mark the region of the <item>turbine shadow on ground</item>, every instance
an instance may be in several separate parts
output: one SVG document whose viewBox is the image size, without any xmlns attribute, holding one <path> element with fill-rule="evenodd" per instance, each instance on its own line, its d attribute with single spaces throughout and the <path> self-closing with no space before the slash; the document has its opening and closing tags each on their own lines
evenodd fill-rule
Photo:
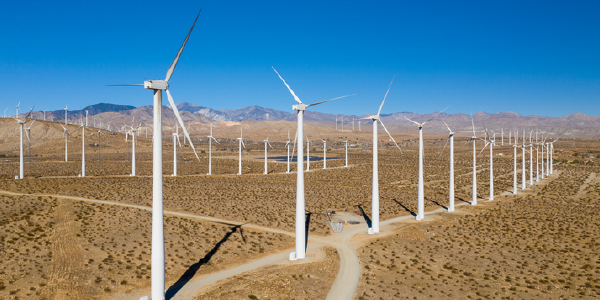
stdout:
<svg viewBox="0 0 600 300">
<path fill-rule="evenodd" d="M 310 221 L 312 214 L 312 212 L 306 211 L 305 228 L 305 251 L 307 250 L 308 242 L 309 229 L 310 225 Z"/>
<path fill-rule="evenodd" d="M 469 201 L 464 200 L 464 199 L 459 197 L 455 197 L 455 199 L 457 199 L 465 203 L 467 203 L 471 204 L 471 202 Z"/>
<path fill-rule="evenodd" d="M 431 200 L 426 197 L 423 198 L 427 201 L 429 201 L 439 206 L 440 206 L 445 209 L 448 210 L 448 207 L 445 206 L 437 202 L 438 201 Z M 438 193 L 441 194 L 443 193 Z"/>
<path fill-rule="evenodd" d="M 362 207 L 360 206 L 362 205 L 357 205 L 357 206 L 364 218 L 366 223 L 367 223 L 367 225 L 370 229 L 372 226 L 372 222 L 371 220 L 364 211 Z"/>
<path fill-rule="evenodd" d="M 194 276 L 201 266 L 209 262 L 212 257 L 218 250 L 222 244 L 228 240 L 231 235 L 232 235 L 239 229 L 240 234 L 244 242 L 246 241 L 243 234 L 241 226 L 244 225 L 237 225 L 219 222 L 216 222 L 231 226 L 232 226 L 231 231 L 226 234 L 205 256 L 196 263 L 190 266 L 174 284 L 170 287 L 168 289 L 165 294 L 165 299 L 169 300 L 175 296 Z"/>
<path fill-rule="evenodd" d="M 415 213 L 409 209 L 404 205 L 399 202 L 399 201 L 395 199 L 391 199 L 403 208 L 405 209 L 405 211 L 409 212 L 411 215 L 416 217 L 416 213 Z"/>
</svg>

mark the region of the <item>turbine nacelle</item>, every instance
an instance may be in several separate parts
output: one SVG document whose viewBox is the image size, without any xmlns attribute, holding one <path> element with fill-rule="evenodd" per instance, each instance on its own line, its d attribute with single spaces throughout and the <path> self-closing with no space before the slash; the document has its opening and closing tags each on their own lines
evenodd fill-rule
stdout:
<svg viewBox="0 0 600 300">
<path fill-rule="evenodd" d="M 163 80 L 149 80 L 144 82 L 144 88 L 147 89 L 160 90 L 164 90 L 168 89 L 168 82 Z"/>
<path fill-rule="evenodd" d="M 306 104 L 300 103 L 302 104 L 297 104 L 292 106 L 293 110 L 301 111 L 305 111 L 308 106 Z"/>
</svg>

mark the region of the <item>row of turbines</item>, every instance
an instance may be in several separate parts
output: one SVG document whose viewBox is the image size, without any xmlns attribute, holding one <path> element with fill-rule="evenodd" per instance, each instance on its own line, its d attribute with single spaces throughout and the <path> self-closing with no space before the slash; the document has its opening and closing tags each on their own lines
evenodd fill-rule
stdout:
<svg viewBox="0 0 600 300">
<path fill-rule="evenodd" d="M 163 204 L 162 147 L 153 147 L 152 227 L 151 262 L 151 299 L 165 299 L 165 265 Z M 287 88 L 297 103 L 291 107 L 297 114 L 297 126 L 294 151 L 297 151 L 295 237 L 295 251 L 289 255 L 290 260 L 304 259 L 306 255 L 304 163 L 303 136 L 303 114 L 309 107 L 350 96 L 343 96 L 310 104 L 303 103 L 274 67 L 273 69 Z M 135 84 L 127 86 L 141 86 L 153 92 L 153 128 L 162 128 L 162 91 L 166 92 L 168 100 L 179 124 L 173 136 L 173 143 L 179 143 L 178 127 L 182 128 L 185 137 L 188 141 L 198 161 L 200 160 L 169 90 L 169 82 L 186 44 L 201 13 L 199 13 L 178 52 L 168 69 L 165 80 L 148 80 L 141 84 Z M 392 79 L 377 113 L 364 118 L 373 121 L 373 161 L 372 194 L 372 224 L 368 231 L 369 235 L 379 233 L 379 196 L 377 130 L 379 122 L 397 148 L 402 151 L 381 120 L 380 114 L 394 79 Z M 466 143 L 473 142 L 473 205 L 477 204 L 476 181 L 476 153 L 475 140 L 483 140 L 486 144 L 480 153 L 488 146 L 490 147 L 490 200 L 493 200 L 493 172 L 492 157 L 496 138 L 485 129 L 485 138 L 478 138 L 473 120 L 473 137 Z M 428 120 L 421 123 L 408 119 L 407 120 L 416 124 L 419 130 L 418 210 L 416 220 L 424 220 L 423 142 L 422 131 L 424 125 L 442 112 L 440 111 Z M 449 133 L 446 145 L 450 145 L 449 211 L 454 211 L 454 133 L 444 121 Z M 546 149 L 546 168 L 542 165 L 541 177 L 537 172 L 538 161 L 536 158 L 536 181 L 552 173 L 552 160 L 553 142 L 547 142 L 547 136 L 539 143 L 535 143 L 537 150 L 541 145 L 543 162 L 543 150 Z M 522 148 L 524 158 L 525 152 L 532 153 L 533 142 L 526 144 L 525 133 L 520 146 L 515 134 L 514 153 L 514 188 L 512 192 L 517 193 L 517 148 Z M 212 125 L 209 137 L 209 163 L 208 176 L 212 170 L 212 141 L 218 142 L 212 134 Z M 238 138 L 240 166 L 238 174 L 241 174 L 241 150 L 244 145 L 242 132 Z M 153 142 L 162 141 L 162 130 L 152 130 Z M 135 141 L 137 128 L 132 125 L 127 133 Z M 267 147 L 271 147 L 268 138 L 264 140 L 265 146 L 265 174 L 266 170 Z M 522 184 L 521 188 L 525 188 L 525 159 L 523 159 Z M 18 120 L 21 127 L 21 132 L 26 131 L 25 124 L 29 115 L 23 120 Z M 289 147 L 291 142 L 289 135 L 286 145 L 288 153 L 288 173 L 290 172 L 289 163 Z M 21 141 L 21 153 L 20 178 L 23 178 L 22 145 Z M 135 157 L 132 161 L 132 175 L 135 175 Z M 531 174 L 532 162 L 530 157 L 530 184 L 532 184 Z M 324 157 L 326 157 L 326 143 L 324 139 Z M 82 168 L 85 168 L 85 159 L 82 158 Z M 347 163 L 347 139 L 346 141 L 346 167 Z M 78 127 L 85 133 L 85 126 Z M 309 149 L 307 144 L 307 159 Z M 131 147 L 135 147 L 134 141 Z M 148 299 L 146 295 L 143 299 Z"/>
</svg>

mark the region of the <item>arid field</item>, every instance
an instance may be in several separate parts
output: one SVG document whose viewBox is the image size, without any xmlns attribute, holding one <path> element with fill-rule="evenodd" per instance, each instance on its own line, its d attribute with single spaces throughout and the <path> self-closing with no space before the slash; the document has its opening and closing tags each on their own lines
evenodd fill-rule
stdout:
<svg viewBox="0 0 600 300">
<path fill-rule="evenodd" d="M 471 206 L 472 151 L 466 137 L 455 138 L 456 212 L 447 213 L 449 158 L 444 136 L 425 139 L 425 221 L 414 221 L 417 205 L 417 146 L 413 143 L 415 136 L 397 136 L 403 154 L 386 138 L 379 152 L 381 234 L 366 235 L 371 209 L 372 155 L 368 132 L 357 134 L 348 151 L 348 167 L 344 167 L 344 145 L 340 136 L 328 138 L 327 169 L 323 169 L 323 143 L 310 144 L 310 172 L 305 172 L 308 243 L 307 260 L 290 263 L 286 258 L 294 246 L 294 232 L 296 163 L 288 175 L 283 138 L 274 138 L 273 149 L 269 149 L 268 175 L 264 175 L 264 145 L 258 136 L 249 132 L 242 158 L 242 175 L 238 175 L 238 146 L 233 138 L 212 146 L 212 175 L 208 177 L 208 152 L 206 140 L 196 143 L 200 162 L 186 145 L 178 150 L 178 176 L 173 177 L 173 142 L 163 141 L 166 277 L 167 298 L 188 297 L 200 299 L 325 299 L 347 272 L 356 273 L 356 285 L 344 280 L 356 299 L 466 299 L 594 299 L 600 297 L 599 217 L 600 193 L 600 166 L 597 162 L 600 139 L 561 139 L 555 143 L 554 175 L 512 195 L 513 148 L 506 142 L 493 148 L 495 201 L 489 202 L 489 149 L 477 156 L 477 206 Z M 18 149 L 2 146 L 0 156 L 0 299 L 138 299 L 150 291 L 150 253 L 152 185 L 151 139 L 139 138 L 137 148 L 137 176 L 132 176 L 129 145 L 122 133 L 108 134 L 101 146 L 86 147 L 86 177 L 77 177 L 81 172 L 81 137 L 74 136 L 69 145 L 69 161 L 64 163 L 64 140 L 60 134 L 32 145 L 31 155 L 26 155 L 25 179 L 15 180 L 18 170 Z M 338 216 L 355 216 L 357 225 L 346 224 L 342 233 L 332 233 L 326 212 L 336 211 Z M 203 284 L 210 276 L 223 279 Z M 46 130 L 51 134 L 56 130 L 51 123 Z M 518 161 L 520 173 L 521 153 L 519 148 Z M 484 143 L 478 142 L 478 153 Z"/>
</svg>

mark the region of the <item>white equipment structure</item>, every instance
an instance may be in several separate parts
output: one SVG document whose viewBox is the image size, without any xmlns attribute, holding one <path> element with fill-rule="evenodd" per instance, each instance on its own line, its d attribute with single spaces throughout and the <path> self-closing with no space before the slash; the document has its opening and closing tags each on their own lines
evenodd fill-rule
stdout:
<svg viewBox="0 0 600 300">
<path fill-rule="evenodd" d="M 66 105 L 64 109 L 65 111 L 65 127 L 67 124 L 67 117 L 68 105 Z"/>
<path fill-rule="evenodd" d="M 533 152 L 532 133 L 533 131 L 534 130 L 530 131 L 529 142 L 529 152 L 530 156 L 529 163 L 529 185 L 533 185 Z"/>
<path fill-rule="evenodd" d="M 267 146 L 271 147 L 271 149 L 273 149 L 272 145 L 268 142 L 268 135 L 267 137 L 264 141 L 265 145 L 265 153 L 264 170 L 264 174 L 268 174 L 268 163 L 267 165 L 268 155 Z"/>
<path fill-rule="evenodd" d="M 85 177 L 86 175 L 85 153 L 85 130 L 86 126 L 82 125 L 81 126 L 77 128 L 74 132 L 74 133 L 79 129 L 81 128 L 82 130 L 82 159 L 81 157 L 82 163 L 81 168 L 81 172 L 79 175 L 79 177 Z"/>
<path fill-rule="evenodd" d="M 207 175 L 211 175 L 212 173 L 212 140 L 213 140 L 218 144 L 219 144 L 217 140 L 214 137 L 212 133 L 212 129 L 213 127 L 211 123 L 210 126 L 210 135 L 208 136 L 209 144 L 209 160 L 208 171 Z"/>
<path fill-rule="evenodd" d="M 416 220 L 424 220 L 424 190 L 423 167 L 423 138 L 422 131 L 423 127 L 426 123 L 430 121 L 449 107 L 439 112 L 426 121 L 421 123 L 412 120 L 406 117 L 403 117 L 407 120 L 417 125 L 419 132 L 419 144 L 418 167 L 418 204 Z"/>
<path fill-rule="evenodd" d="M 372 203 L 371 207 L 372 211 L 371 222 L 371 226 L 368 230 L 368 234 L 374 234 L 380 232 L 379 223 L 379 191 L 378 168 L 378 123 L 380 123 L 389 136 L 394 142 L 398 148 L 402 153 L 402 151 L 380 119 L 380 113 L 390 89 L 393 82 L 395 78 L 393 78 L 390 83 L 386 92 L 383 100 L 376 115 L 372 115 L 361 119 L 369 119 L 373 121 L 373 151 L 372 174 Z"/>
<path fill-rule="evenodd" d="M 523 142 L 521 146 L 522 150 L 522 172 L 521 176 L 522 184 L 522 190 L 525 190 L 526 188 L 526 171 L 525 164 L 526 166 L 526 161 L 525 146 L 526 148 L 525 141 L 525 130 L 523 130 Z"/>
<path fill-rule="evenodd" d="M 512 145 L 514 150 L 513 157 L 513 194 L 517 194 L 518 187 L 517 180 L 517 144 L 516 142 Z"/>
<path fill-rule="evenodd" d="M 24 151 L 23 134 L 25 130 L 25 132 L 30 143 L 30 138 L 25 123 L 26 125 L 27 120 L 31 114 L 33 110 L 33 107 L 30 112 L 26 115 L 24 120 L 19 120 L 21 119 L 15 118 L 15 119 L 18 123 L 20 126 L 20 138 L 19 159 L 19 174 L 17 178 L 19 179 L 23 179 L 24 177 Z M 32 122 L 29 127 L 30 128 L 33 123 L 34 122 Z M 20 101 L 19 104 L 20 106 Z M 17 107 L 18 109 L 18 104 Z"/>
<path fill-rule="evenodd" d="M 236 138 L 238 139 L 239 147 L 239 158 L 238 171 L 237 175 L 242 175 L 242 145 L 244 149 L 246 149 L 245 145 L 243 141 L 243 125 L 241 125 L 240 132 L 240 138 Z"/>
<path fill-rule="evenodd" d="M 153 151 L 153 173 L 152 177 L 153 183 L 152 229 L 151 271 L 151 299 L 156 300 L 164 299 L 165 295 L 165 261 L 164 238 L 163 197 L 162 156 L 162 91 L 165 90 L 171 107 L 179 123 L 182 127 L 185 135 L 189 138 L 189 134 L 183 125 L 183 121 L 170 93 L 168 83 L 172 75 L 184 48 L 200 14 L 199 13 L 175 58 L 167 71 L 166 80 L 149 80 L 141 84 L 128 85 L 131 86 L 142 86 L 146 89 L 154 90 L 154 101 L 153 106 L 154 110 Z M 191 141 L 190 139 L 190 144 L 198 160 L 200 160 Z"/>
<path fill-rule="evenodd" d="M 16 118 L 19 118 L 19 111 L 18 113 L 19 109 L 20 103 L 19 101 L 16 107 Z"/>
<path fill-rule="evenodd" d="M 305 191 L 303 165 L 303 143 L 302 143 L 304 134 L 303 131 L 303 118 L 304 112 L 308 107 L 317 105 L 326 102 L 342 98 L 347 96 L 338 97 L 330 100 L 326 100 L 307 105 L 301 102 L 299 98 L 285 81 L 273 67 L 273 69 L 288 89 L 298 104 L 293 105 L 292 109 L 297 111 L 298 122 L 297 133 L 298 144 L 297 161 L 297 179 L 296 202 L 295 227 L 295 252 L 290 253 L 289 260 L 305 259 L 306 246 L 305 217 Z"/>
<path fill-rule="evenodd" d="M 448 143 L 450 143 L 449 153 L 450 157 L 449 176 L 449 201 L 448 212 L 452 212 L 455 210 L 454 203 L 455 198 L 454 195 L 455 190 L 454 185 L 454 146 L 453 148 L 454 143 L 453 141 L 455 132 L 452 131 L 445 121 L 442 120 L 446 126 L 449 132 L 449 136 L 448 136 L 446 144 L 442 150 L 442 153 L 440 153 L 440 157 Z"/>
<path fill-rule="evenodd" d="M 327 161 L 326 153 L 327 149 L 326 144 L 326 140 L 321 139 L 323 143 L 324 156 L 323 157 L 323 169 L 326 169 L 326 159 Z"/>
</svg>

